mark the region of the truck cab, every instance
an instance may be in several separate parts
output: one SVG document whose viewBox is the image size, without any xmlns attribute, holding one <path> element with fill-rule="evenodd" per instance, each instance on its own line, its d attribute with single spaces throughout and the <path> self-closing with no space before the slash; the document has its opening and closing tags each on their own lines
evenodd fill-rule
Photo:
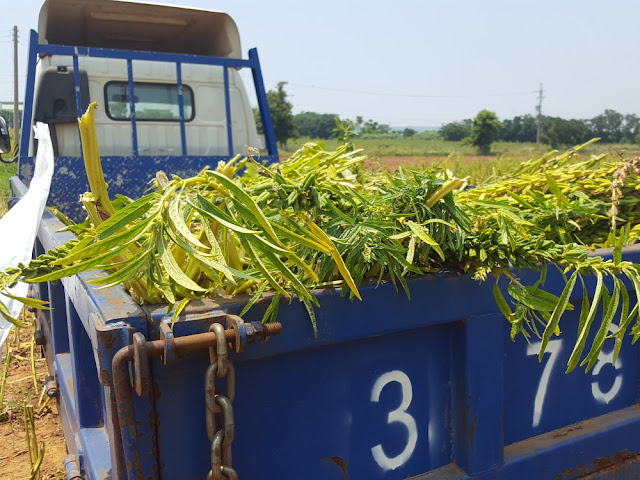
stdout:
<svg viewBox="0 0 640 480">
<path fill-rule="evenodd" d="M 52 187 L 50 203 L 78 221 L 82 215 L 76 198 L 87 188 L 84 179 L 77 119 L 91 102 L 97 102 L 96 125 L 103 166 L 112 195 L 118 193 L 134 197 L 140 195 L 158 170 L 177 175 L 192 175 L 203 167 L 247 152 L 248 146 L 261 150 L 265 161 L 277 161 L 277 149 L 256 49 L 249 50 L 249 59 L 243 59 L 238 28 L 230 16 L 222 12 L 116 0 L 46 0 L 40 11 L 37 32 L 31 31 L 23 130 L 21 138 L 19 178 L 27 184 L 31 178 L 36 148 L 30 126 L 37 122 L 47 123 L 50 128 L 57 168 Z M 251 69 L 265 136 L 258 136 L 252 108 L 239 69 Z"/>
</svg>

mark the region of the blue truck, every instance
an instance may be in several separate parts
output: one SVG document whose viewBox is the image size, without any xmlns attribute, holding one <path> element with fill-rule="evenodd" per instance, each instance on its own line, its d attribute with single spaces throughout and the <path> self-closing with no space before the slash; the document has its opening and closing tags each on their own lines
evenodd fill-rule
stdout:
<svg viewBox="0 0 640 480">
<path fill-rule="evenodd" d="M 261 325 L 263 307 L 257 305 L 242 319 L 238 315 L 250 297 L 212 298 L 191 303 L 172 328 L 166 305 L 137 305 L 123 288 L 96 289 L 87 282 L 106 273 L 91 271 L 53 283 L 34 284 L 32 295 L 50 302 L 51 311 L 37 310 L 37 338 L 48 364 L 47 392 L 57 399 L 69 455 L 65 461 L 67 478 L 98 480 L 240 478 L 247 480 L 550 479 L 640 478 L 640 373 L 640 349 L 625 345 L 615 365 L 608 342 L 591 372 L 563 373 L 577 332 L 577 309 L 566 312 L 565 331 L 550 341 L 542 362 L 538 361 L 539 342 L 510 339 L 508 325 L 495 304 L 491 286 L 453 272 L 409 280 L 411 299 L 388 283 L 361 288 L 363 302 L 352 302 L 335 290 L 316 291 L 322 307 L 317 311 L 317 338 L 301 304 L 282 304 L 276 325 Z M 91 100 L 103 103 L 97 122 L 104 172 L 112 194 L 140 195 L 158 169 L 186 176 L 237 154 L 244 144 L 261 147 L 264 160 L 277 161 L 278 154 L 256 49 L 242 59 L 236 26 L 227 15 L 217 12 L 114 1 L 46 0 L 40 13 L 39 32 L 31 32 L 18 176 L 10 179 L 14 200 L 26 194 L 37 147 L 30 135 L 33 121 L 49 122 L 54 140 L 56 169 L 49 202 L 77 221 L 83 218 L 76 198 L 87 189 L 75 120 Z M 54 214 L 45 210 L 33 255 L 39 255 L 73 238 Z M 265 137 L 259 138 L 238 71 L 250 70 Z M 550 272 L 545 286 L 556 295 L 562 291 L 563 278 Z M 229 401 L 218 406 L 210 403 L 212 391 L 223 391 Z M 640 248 L 626 247 L 625 259 L 640 263 Z M 213 120 L 199 117 L 210 108 L 218 109 Z M 217 349 L 218 360 L 212 365 L 209 349 Z M 597 251 L 593 254 L 611 257 L 611 251 Z M 579 306 L 581 292 L 570 300 Z M 586 284 L 592 295 L 595 284 Z"/>
</svg>

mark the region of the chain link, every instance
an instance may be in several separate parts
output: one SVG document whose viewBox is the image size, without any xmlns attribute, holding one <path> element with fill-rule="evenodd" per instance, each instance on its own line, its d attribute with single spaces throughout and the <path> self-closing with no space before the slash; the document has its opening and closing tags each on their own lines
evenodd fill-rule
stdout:
<svg viewBox="0 0 640 480">
<path fill-rule="evenodd" d="M 232 403 L 235 397 L 235 370 L 232 363 L 228 360 L 227 347 L 224 329 L 221 324 L 215 323 L 210 326 L 210 330 L 216 334 L 217 343 L 215 348 L 210 348 L 210 357 L 211 363 L 206 372 L 205 381 L 206 416 L 206 427 L 208 436 L 211 443 L 211 462 L 212 468 L 207 476 L 207 480 L 237 480 L 238 476 L 232 465 L 232 457 L 231 448 L 235 433 L 233 409 Z M 216 378 L 226 378 L 226 396 L 216 392 Z M 217 428 L 216 417 L 219 417 L 221 428 Z"/>
</svg>

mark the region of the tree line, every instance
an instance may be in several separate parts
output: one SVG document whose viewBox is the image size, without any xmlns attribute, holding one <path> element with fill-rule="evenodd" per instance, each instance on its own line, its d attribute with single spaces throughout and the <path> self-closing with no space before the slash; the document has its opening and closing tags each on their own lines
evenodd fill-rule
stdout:
<svg viewBox="0 0 640 480">
<path fill-rule="evenodd" d="M 570 119 L 564 119 L 559 117 L 541 116 L 541 142 L 556 147 L 563 145 L 577 145 L 595 137 L 601 138 L 601 142 L 608 143 L 640 143 L 640 116 L 633 114 L 623 114 L 611 109 L 607 109 L 602 113 L 588 120 Z M 495 141 L 522 142 L 536 142 L 537 122 L 533 115 L 524 115 L 503 120 L 497 128 L 495 134 Z M 474 119 L 466 119 L 458 122 L 453 122 L 443 125 L 439 131 L 440 136 L 445 140 L 458 141 L 471 137 Z"/>
<path fill-rule="evenodd" d="M 410 137 L 419 133 L 415 130 L 407 127 L 401 132 L 394 132 L 389 124 L 383 124 L 371 119 L 366 120 L 361 116 L 357 116 L 355 120 L 347 119 L 341 119 L 338 114 L 309 112 L 303 112 L 293 115 L 293 107 L 284 88 L 287 82 L 279 82 L 276 88 L 267 92 L 267 98 L 274 128 L 276 140 L 282 147 L 286 146 L 286 141 L 293 138 L 304 137 L 323 139 L 338 138 L 345 129 L 356 133 L 360 136 L 365 138 L 369 136 L 401 136 Z M 254 107 L 254 115 L 259 133 L 263 133 L 258 109 Z M 433 131 L 428 133 L 433 135 Z"/>
<path fill-rule="evenodd" d="M 293 107 L 284 88 L 287 82 L 280 82 L 275 90 L 268 91 L 267 95 L 278 143 L 284 147 L 288 138 L 305 137 L 325 139 L 339 137 L 341 128 L 336 128 L 336 122 L 365 138 L 369 136 L 380 136 L 411 137 L 419 134 L 415 129 L 407 128 L 402 131 L 393 131 L 389 124 L 382 124 L 372 120 L 365 120 L 360 115 L 354 120 L 340 119 L 338 115 L 312 112 L 293 113 Z M 602 113 L 592 118 L 584 120 L 545 116 L 541 116 L 541 141 L 555 148 L 559 146 L 580 144 L 598 136 L 605 143 L 640 143 L 640 117 L 635 114 L 623 114 L 611 109 L 607 109 Z M 473 119 L 467 119 L 442 125 L 437 134 L 440 138 L 450 141 L 460 141 L 465 140 L 480 148 L 495 141 L 522 142 L 535 142 L 537 134 L 537 119 L 532 115 L 523 115 L 499 121 L 495 113 L 483 110 Z M 433 138 L 435 132 L 421 132 L 420 137 Z M 259 115 L 255 109 L 256 119 L 259 125 Z"/>
</svg>

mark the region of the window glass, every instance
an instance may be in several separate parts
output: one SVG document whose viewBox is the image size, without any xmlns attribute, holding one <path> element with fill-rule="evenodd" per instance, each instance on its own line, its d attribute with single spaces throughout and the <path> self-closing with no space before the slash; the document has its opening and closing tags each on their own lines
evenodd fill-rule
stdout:
<svg viewBox="0 0 640 480">
<path fill-rule="evenodd" d="M 135 82 L 134 85 L 136 121 L 180 121 L 177 84 L 144 83 Z M 129 86 L 127 82 L 108 82 L 105 87 L 107 114 L 112 120 L 131 120 Z M 184 117 L 186 122 L 194 119 L 193 94 L 191 88 L 183 85 Z"/>
</svg>

